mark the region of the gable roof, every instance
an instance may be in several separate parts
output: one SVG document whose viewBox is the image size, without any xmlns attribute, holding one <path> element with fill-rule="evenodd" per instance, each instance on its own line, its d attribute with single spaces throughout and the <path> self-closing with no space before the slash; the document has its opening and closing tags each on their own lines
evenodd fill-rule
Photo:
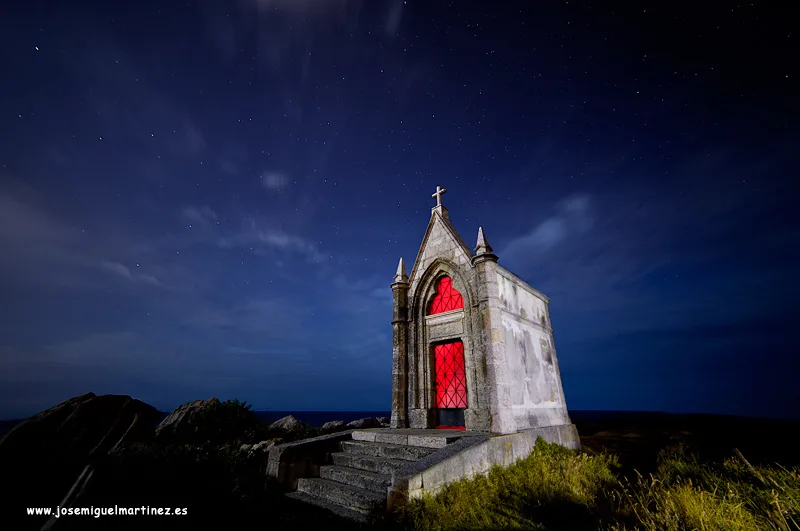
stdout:
<svg viewBox="0 0 800 531">
<path fill-rule="evenodd" d="M 449 219 L 446 208 L 442 206 L 432 209 L 432 214 L 423 239 L 417 254 L 409 279 L 409 283 L 413 285 L 414 280 L 417 275 L 421 259 L 428 244 L 429 239 L 432 232 L 437 223 L 441 224 L 445 232 L 455 243 L 457 248 L 461 249 L 468 260 L 472 258 L 473 254 L 467 245 L 455 229 Z"/>
</svg>

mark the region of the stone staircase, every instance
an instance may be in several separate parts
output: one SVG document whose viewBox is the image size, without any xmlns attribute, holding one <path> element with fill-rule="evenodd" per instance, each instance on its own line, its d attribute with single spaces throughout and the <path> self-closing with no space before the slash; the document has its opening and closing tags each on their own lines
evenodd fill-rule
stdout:
<svg viewBox="0 0 800 531">
<path fill-rule="evenodd" d="M 325 508 L 341 516 L 358 521 L 366 521 L 369 515 L 385 512 L 387 500 L 387 489 L 391 484 L 392 474 L 429 455 L 448 443 L 448 438 L 433 438 L 429 440 L 419 440 L 416 445 L 373 442 L 375 435 L 367 432 L 355 431 L 352 439 L 340 442 L 340 452 L 331 454 L 332 464 L 321 465 L 319 477 L 298 479 L 296 492 L 286 494 L 291 498 Z"/>
</svg>

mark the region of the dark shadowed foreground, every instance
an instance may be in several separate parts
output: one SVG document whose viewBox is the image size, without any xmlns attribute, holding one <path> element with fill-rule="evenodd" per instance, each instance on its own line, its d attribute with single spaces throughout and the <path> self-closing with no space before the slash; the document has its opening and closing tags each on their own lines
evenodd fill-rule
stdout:
<svg viewBox="0 0 800 531">
<path fill-rule="evenodd" d="M 269 448 L 276 444 L 345 428 L 343 421 L 315 429 L 289 416 L 270 425 L 262 424 L 246 404 L 236 401 L 201 400 L 182 405 L 166 417 L 148 405 L 128 397 L 85 395 L 66 401 L 19 424 L 0 441 L 0 466 L 6 487 L 3 529 L 195 529 L 212 525 L 235 529 L 245 525 L 271 529 L 352 529 L 355 525 L 324 511 L 288 499 L 265 475 Z M 400 513 L 377 519 L 372 527 L 428 529 L 686 529 L 796 529 L 800 507 L 800 472 L 790 436 L 799 426 L 780 422 L 710 416 L 576 412 L 573 416 L 582 436 L 584 450 L 576 452 L 541 443 L 533 455 L 508 469 L 494 469 L 488 476 L 459 482 L 436 497 L 412 504 Z M 26 514 L 26 507 L 136 507 L 185 509 L 187 514 L 122 516 L 65 516 L 54 518 Z M 364 426 L 379 425 L 379 419 L 363 419 Z"/>
</svg>

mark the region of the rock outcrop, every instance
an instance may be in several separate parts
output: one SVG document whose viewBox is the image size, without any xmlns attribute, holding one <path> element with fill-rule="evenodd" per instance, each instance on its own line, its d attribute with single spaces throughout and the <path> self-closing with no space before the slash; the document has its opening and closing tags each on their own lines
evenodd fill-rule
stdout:
<svg viewBox="0 0 800 531">
<path fill-rule="evenodd" d="M 239 447 L 240 452 L 244 452 L 252 455 L 260 453 L 267 454 L 269 450 L 276 445 L 280 444 L 284 441 L 279 438 L 271 439 L 258 442 L 260 443 L 250 444 L 243 444 Z"/>
<path fill-rule="evenodd" d="M 251 446 L 249 452 L 251 455 L 260 453 L 266 455 L 268 455 L 269 450 L 274 446 L 282 443 L 282 439 L 279 438 L 275 439 L 265 440 Z"/>
<path fill-rule="evenodd" d="M 271 431 L 277 431 L 290 432 L 296 430 L 302 429 L 304 427 L 303 423 L 290 414 L 274 422 L 267 428 Z"/>
<path fill-rule="evenodd" d="M 343 430 L 347 428 L 345 421 L 336 421 L 331 421 L 327 422 L 322 425 L 321 430 L 325 432 L 331 432 Z"/>
<path fill-rule="evenodd" d="M 5 511 L 1 528 L 38 531 L 105 530 L 110 522 L 107 518 L 55 518 L 28 516 L 23 508 L 30 506 L 71 507 L 106 507 L 115 505 L 192 507 L 192 525 L 206 523 L 206 515 L 228 513 L 263 494 L 263 478 L 269 462 L 270 449 L 287 441 L 291 442 L 314 433 L 303 422 L 289 415 L 266 427 L 248 405 L 237 400 L 220 401 L 215 398 L 185 403 L 165 416 L 151 406 L 127 396 L 112 395 L 98 396 L 90 393 L 69 399 L 18 424 L 0 439 L 0 473 L 6 488 L 0 500 Z M 329 433 L 355 428 L 381 427 L 381 419 L 363 418 L 348 424 L 341 421 L 327 422 L 322 429 Z M 131 529 L 138 528 L 138 520 L 130 520 Z M 114 521 L 114 528 L 124 522 L 120 519 Z M 175 529 L 170 521 L 164 520 L 168 528 Z"/>
<path fill-rule="evenodd" d="M 210 407 L 218 405 L 221 402 L 216 398 L 212 398 L 207 400 L 198 400 L 186 403 L 174 409 L 156 428 L 156 438 L 162 438 L 174 436 L 191 428 L 188 426 L 192 425 L 194 420 Z"/>
<path fill-rule="evenodd" d="M 3 470 L 4 484 L 11 487 L 3 505 L 13 511 L 32 504 L 30 500 L 36 500 L 36 505 L 70 507 L 92 478 L 95 468 L 114 450 L 124 443 L 150 437 L 160 414 L 154 407 L 128 396 L 112 395 L 97 396 L 90 392 L 65 401 L 20 423 L 0 440 L 0 470 Z M 25 528 L 42 526 L 45 521 L 29 516 L 24 523 Z M 45 527 L 50 528 L 58 519 L 51 519 Z M 18 514 L 24 514 L 23 508 Z"/>
<path fill-rule="evenodd" d="M 378 419 L 373 417 L 364 418 L 352 421 L 347 424 L 348 428 L 362 429 L 377 428 L 381 427 L 381 423 Z"/>
</svg>

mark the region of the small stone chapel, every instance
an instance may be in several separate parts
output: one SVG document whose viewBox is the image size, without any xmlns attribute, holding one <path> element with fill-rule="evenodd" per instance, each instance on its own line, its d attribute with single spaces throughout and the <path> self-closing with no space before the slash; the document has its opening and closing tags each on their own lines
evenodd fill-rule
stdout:
<svg viewBox="0 0 800 531">
<path fill-rule="evenodd" d="M 476 246 L 472 251 L 453 227 L 442 201 L 445 190 L 437 186 L 436 203 L 410 275 L 401 257 L 392 286 L 393 310 L 392 428 L 445 429 L 504 434 L 539 428 L 571 425 L 566 405 L 554 343 L 548 298 L 499 264 L 482 228 L 478 229 Z"/>
<path fill-rule="evenodd" d="M 474 253 L 457 234 L 441 201 L 445 190 L 437 186 L 435 207 L 409 277 L 402 258 L 391 286 L 394 295 L 393 320 L 392 414 L 389 428 L 352 429 L 275 446 L 270 451 L 267 473 L 291 491 L 287 496 L 328 509 L 340 515 L 362 521 L 374 511 L 385 512 L 427 494 L 434 494 L 453 482 L 489 472 L 494 465 L 507 466 L 530 455 L 539 439 L 571 448 L 580 448 L 580 437 L 568 414 L 555 350 L 547 297 L 501 266 L 480 227 Z"/>
</svg>

